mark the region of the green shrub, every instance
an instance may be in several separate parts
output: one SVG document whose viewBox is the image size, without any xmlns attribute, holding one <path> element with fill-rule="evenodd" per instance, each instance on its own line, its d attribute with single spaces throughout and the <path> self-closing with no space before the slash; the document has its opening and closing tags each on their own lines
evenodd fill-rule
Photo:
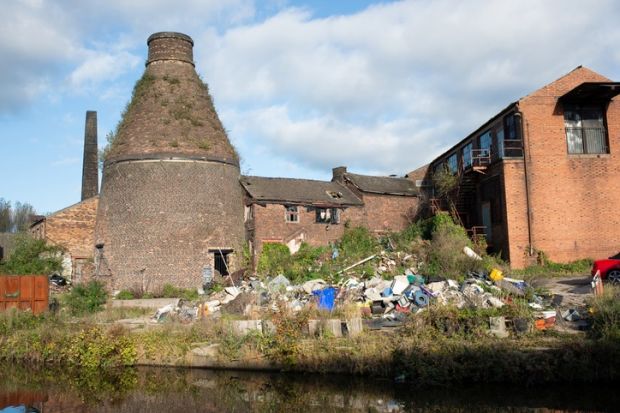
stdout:
<svg viewBox="0 0 620 413">
<path fill-rule="evenodd" d="M 100 311 L 107 300 L 107 293 L 102 283 L 93 280 L 84 285 L 76 285 L 69 294 L 65 296 L 65 305 L 69 308 L 71 313 L 78 316 L 93 313 Z"/>
<path fill-rule="evenodd" d="M 374 254 L 378 251 L 380 244 L 367 227 L 355 227 L 353 228 L 346 228 L 342 237 L 338 242 L 339 258 L 344 262 L 349 263 L 349 264 Z"/>
<path fill-rule="evenodd" d="M 15 248 L 9 259 L 0 265 L 0 273 L 21 275 L 32 274 L 40 274 L 47 275 L 62 270 L 62 257 L 61 259 L 62 250 L 60 247 L 49 245 L 43 240 L 37 240 L 25 235 L 22 235 L 16 238 Z"/>
<path fill-rule="evenodd" d="M 174 286 L 170 284 L 165 284 L 162 289 L 161 297 L 166 298 L 181 298 L 189 301 L 193 301 L 198 300 L 199 296 L 198 292 L 194 289 L 189 289 L 179 288 Z"/>
<path fill-rule="evenodd" d="M 115 297 L 115 299 L 120 300 L 130 300 L 135 298 L 134 295 L 131 291 L 125 290 L 121 290 Z"/>
<path fill-rule="evenodd" d="M 482 269 L 485 263 L 472 259 L 463 253 L 464 246 L 473 247 L 472 243 L 463 227 L 454 223 L 450 217 L 446 214 L 438 214 L 432 222 L 433 229 L 431 242 L 428 251 L 428 261 L 422 270 L 425 275 L 439 275 L 459 280 L 464 278 L 469 271 Z"/>
<path fill-rule="evenodd" d="M 592 326 L 590 333 L 593 338 L 610 340 L 611 341 L 620 342 L 620 288 L 606 284 L 604 294 L 591 300 Z"/>
<path fill-rule="evenodd" d="M 273 276 L 286 273 L 291 261 L 291 255 L 287 246 L 279 243 L 267 243 L 264 244 L 258 261 L 257 270 L 260 274 Z"/>
</svg>

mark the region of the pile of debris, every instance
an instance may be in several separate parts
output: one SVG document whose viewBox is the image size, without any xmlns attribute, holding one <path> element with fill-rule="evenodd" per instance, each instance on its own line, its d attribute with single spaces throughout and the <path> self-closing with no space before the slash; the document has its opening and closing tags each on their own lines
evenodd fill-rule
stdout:
<svg viewBox="0 0 620 413">
<path fill-rule="evenodd" d="M 170 313 L 184 320 L 208 317 L 219 317 L 222 313 L 257 319 L 268 310 L 276 311 L 283 305 L 294 313 L 312 305 L 327 312 L 344 305 L 359 307 L 358 315 L 373 320 L 373 328 L 402 325 L 408 314 L 415 314 L 425 310 L 430 305 L 445 306 L 449 305 L 458 308 L 500 308 L 517 298 L 529 298 L 529 306 L 536 320 L 535 327 L 541 330 L 554 327 L 556 316 L 551 297 L 533 294 L 525 281 L 504 276 L 497 268 L 488 273 L 470 272 L 463 282 L 437 277 L 428 280 L 417 272 L 419 264 L 415 256 L 397 252 L 383 253 L 366 258 L 342 270 L 339 275 L 371 260 L 376 271 L 374 277 L 365 280 L 355 276 L 343 279 L 340 283 L 333 285 L 322 279 L 314 279 L 295 286 L 284 274 L 262 280 L 255 277 L 229 277 L 229 286 L 220 291 L 209 293 L 209 285 L 205 286 L 207 298 L 199 303 L 160 309 L 153 319 L 161 321 Z M 572 311 L 562 315 L 564 319 L 573 321 L 579 318 L 579 313 Z M 386 275 L 409 265 L 405 273 L 385 279 Z M 463 252 L 475 259 L 480 259 L 471 249 L 465 248 Z M 494 323 L 498 320 L 489 320 L 492 328 Z"/>
</svg>

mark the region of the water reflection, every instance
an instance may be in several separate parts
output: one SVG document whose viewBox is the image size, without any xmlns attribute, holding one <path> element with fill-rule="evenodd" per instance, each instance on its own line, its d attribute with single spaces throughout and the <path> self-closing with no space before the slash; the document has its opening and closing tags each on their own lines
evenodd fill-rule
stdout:
<svg viewBox="0 0 620 413">
<path fill-rule="evenodd" d="M 620 401 L 612 386 L 578 386 L 574 385 L 525 388 L 510 386 L 462 386 L 451 388 L 414 388 L 385 381 L 338 376 L 248 373 L 244 372 L 163 369 L 159 368 L 126 369 L 106 375 L 95 372 L 90 374 L 50 370 L 35 372 L 0 366 L 0 413 L 31 412 L 174 412 L 181 411 L 204 412 L 367 412 L 519 412 L 537 413 L 560 412 L 616 412 Z"/>
</svg>

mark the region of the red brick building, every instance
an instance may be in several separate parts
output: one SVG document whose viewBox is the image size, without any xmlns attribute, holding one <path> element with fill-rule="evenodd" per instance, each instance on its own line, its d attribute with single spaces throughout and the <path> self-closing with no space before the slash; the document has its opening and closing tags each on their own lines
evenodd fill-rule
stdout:
<svg viewBox="0 0 620 413">
<path fill-rule="evenodd" d="M 521 268 L 532 262 L 539 252 L 544 252 L 552 261 L 565 262 L 583 258 L 597 258 L 606 257 L 620 250 L 620 214 L 616 211 L 620 200 L 620 100 L 616 97 L 620 92 L 620 84 L 581 66 L 559 79 L 511 104 L 432 162 L 429 167 L 426 180 L 431 180 L 433 174 L 444 167 L 458 177 L 458 186 L 447 196 L 452 200 L 459 217 L 467 229 L 485 232 L 491 251 L 502 254 L 514 268 Z M 439 201 L 430 199 L 436 207 L 441 207 Z"/>
<path fill-rule="evenodd" d="M 36 220 L 30 227 L 30 234 L 37 239 L 44 239 L 48 243 L 62 247 L 65 251 L 63 262 L 63 275 L 68 277 L 75 282 L 80 282 L 92 272 L 92 265 L 94 249 L 94 240 L 95 220 L 99 197 L 95 196 L 56 212 L 48 216 Z"/>
<path fill-rule="evenodd" d="M 246 192 L 245 205 L 246 235 L 254 257 L 260 252 L 263 244 L 271 242 L 286 244 L 292 252 L 296 252 L 303 241 L 314 246 L 327 245 L 343 236 L 345 223 L 355 226 L 363 226 L 378 234 L 404 229 L 409 222 L 407 212 L 417 208 L 418 192 L 415 183 L 403 178 L 370 176 L 347 173 L 344 167 L 334 168 L 334 177 L 331 182 L 288 178 L 272 178 L 245 176 L 241 178 L 241 183 Z"/>
</svg>

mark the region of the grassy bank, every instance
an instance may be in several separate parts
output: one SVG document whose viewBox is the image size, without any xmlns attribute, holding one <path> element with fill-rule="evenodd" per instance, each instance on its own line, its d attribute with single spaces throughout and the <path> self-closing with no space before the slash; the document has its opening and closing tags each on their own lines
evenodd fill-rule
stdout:
<svg viewBox="0 0 620 413">
<path fill-rule="evenodd" d="M 143 364 L 182 366 L 195 365 L 194 349 L 212 346 L 211 360 L 223 367 L 261 366 L 296 372 L 341 373 L 404 380 L 414 385 L 455 384 L 474 381 L 505 383 L 594 382 L 620 379 L 620 358 L 618 290 L 609 288 L 605 296 L 592 303 L 594 327 L 589 337 L 564 336 L 553 332 L 533 332 L 505 339 L 492 338 L 486 333 L 489 310 L 462 310 L 443 308 L 410 318 L 402 328 L 386 331 L 367 331 L 357 337 L 336 338 L 328 334 L 310 337 L 302 333 L 302 326 L 310 315 L 303 312 L 294 315 L 285 313 L 274 314 L 272 320 L 276 328 L 275 334 L 252 333 L 241 336 L 233 333 L 228 319 L 198 321 L 188 325 L 175 322 L 166 322 L 132 332 L 114 321 L 121 317 L 139 314 L 141 310 L 106 310 L 95 315 L 76 317 L 68 314 L 40 316 L 10 312 L 0 315 L 0 361 L 29 366 L 55 366 L 89 374 L 108 374 L 115 378 L 118 368 Z"/>
</svg>

